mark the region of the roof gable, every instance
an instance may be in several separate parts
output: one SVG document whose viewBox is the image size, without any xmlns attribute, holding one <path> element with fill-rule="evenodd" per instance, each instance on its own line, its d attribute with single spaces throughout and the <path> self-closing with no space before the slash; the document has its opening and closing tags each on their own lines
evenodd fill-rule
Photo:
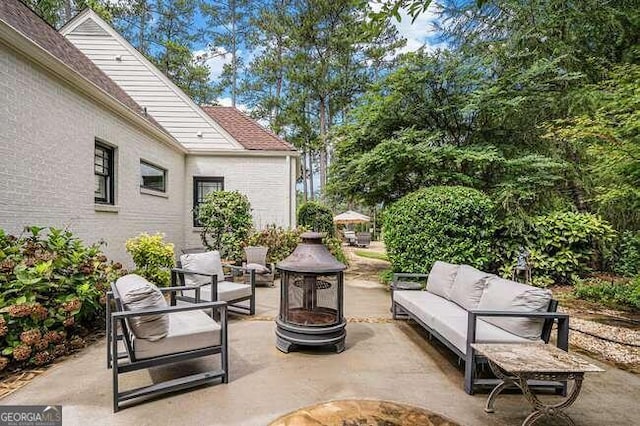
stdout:
<svg viewBox="0 0 640 426">
<path fill-rule="evenodd" d="M 270 131 L 265 128 L 235 107 L 213 106 L 202 106 L 201 108 L 218 123 L 246 149 L 251 150 L 284 151 L 296 151 L 291 145 Z"/>
<path fill-rule="evenodd" d="M 78 49 L 28 7 L 18 0 L 1 0 L 0 5 L 0 19 L 27 37 L 34 43 L 77 73 L 81 75 L 103 91 L 121 103 L 159 129 L 166 132 L 155 120 L 145 114 L 143 109 L 123 90 Z"/>
<path fill-rule="evenodd" d="M 215 151 L 240 151 L 246 149 L 219 124 L 208 115 L 187 95 L 108 24 L 90 9 L 86 9 L 63 27 L 60 31 L 70 42 L 74 44 L 138 103 L 173 136 L 187 149 L 200 152 Z"/>
</svg>

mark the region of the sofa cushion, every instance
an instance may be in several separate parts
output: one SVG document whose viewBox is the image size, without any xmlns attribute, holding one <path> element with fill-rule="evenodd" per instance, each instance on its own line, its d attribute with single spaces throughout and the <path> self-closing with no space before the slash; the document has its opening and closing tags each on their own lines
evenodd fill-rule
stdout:
<svg viewBox="0 0 640 426">
<path fill-rule="evenodd" d="M 477 307 L 477 310 L 529 312 L 546 312 L 551 298 L 551 291 L 519 283 L 494 276 L 488 279 L 486 288 Z M 527 318 L 512 318 L 482 317 L 483 320 L 519 336 L 530 339 L 540 339 L 544 320 Z"/>
<path fill-rule="evenodd" d="M 260 264 L 254 263 L 249 263 L 244 267 L 248 270 L 255 270 L 255 273 L 260 275 L 269 274 L 271 271 L 265 266 Z"/>
<path fill-rule="evenodd" d="M 440 261 L 436 261 L 433 265 L 428 277 L 426 290 L 431 293 L 449 299 L 450 295 L 459 267 L 459 265 L 452 264 Z"/>
<path fill-rule="evenodd" d="M 435 316 L 434 318 L 435 330 L 446 340 L 459 350 L 463 354 L 467 354 L 467 339 L 468 313 L 463 311 L 463 315 Z M 512 343 L 517 342 L 530 342 L 530 340 L 517 336 L 501 328 L 495 326 L 479 319 L 476 324 L 476 342 Z"/>
<path fill-rule="evenodd" d="M 167 308 L 167 303 L 159 289 L 154 285 L 141 276 L 134 274 L 129 274 L 118 279 L 115 284 L 119 296 L 125 310 L 131 311 L 158 308 Z M 127 318 L 127 324 L 133 334 L 140 339 L 145 339 L 154 342 L 163 338 L 168 334 L 170 326 L 169 316 L 165 314 L 151 315 Z"/>
<path fill-rule="evenodd" d="M 467 265 L 460 265 L 450 292 L 449 299 L 467 310 L 476 309 L 486 285 L 486 280 L 492 275 Z"/>
<path fill-rule="evenodd" d="M 151 358 L 159 356 L 219 345 L 221 340 L 221 326 L 203 311 L 186 311 L 184 312 L 177 312 L 169 314 L 170 320 L 169 322 L 170 326 L 166 337 L 158 341 L 151 341 L 134 337 L 132 341 L 135 355 L 139 359 Z"/>
<path fill-rule="evenodd" d="M 435 325 L 433 317 L 447 315 L 465 315 L 466 311 L 454 303 L 432 293 L 423 291 L 399 290 L 393 293 L 394 301 L 413 314 L 417 317 L 426 325 L 432 329 Z"/>
<path fill-rule="evenodd" d="M 218 282 L 223 281 L 224 277 L 220 254 L 218 251 L 210 251 L 202 253 L 183 254 L 180 258 L 182 268 L 188 270 L 213 275 L 217 275 Z M 198 275 L 184 274 L 185 285 L 190 286 L 199 286 L 211 283 L 211 278 L 203 275 Z"/>
</svg>

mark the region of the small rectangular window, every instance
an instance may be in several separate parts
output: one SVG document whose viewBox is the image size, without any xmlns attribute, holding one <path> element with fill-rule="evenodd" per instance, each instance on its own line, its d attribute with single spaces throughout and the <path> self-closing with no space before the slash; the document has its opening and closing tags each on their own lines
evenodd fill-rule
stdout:
<svg viewBox="0 0 640 426">
<path fill-rule="evenodd" d="M 156 191 L 162 192 L 166 192 L 166 180 L 167 170 L 143 161 L 141 159 L 140 164 L 141 176 L 140 187 Z"/>
<path fill-rule="evenodd" d="M 114 149 L 101 143 L 96 142 L 95 145 L 94 164 L 95 184 L 95 203 L 106 204 L 114 204 Z"/>
<path fill-rule="evenodd" d="M 204 200 L 206 195 L 215 191 L 224 191 L 224 177 L 194 177 L 193 186 L 193 217 L 194 227 L 198 227 L 202 225 L 197 221 L 197 210 L 199 206 Z"/>
</svg>

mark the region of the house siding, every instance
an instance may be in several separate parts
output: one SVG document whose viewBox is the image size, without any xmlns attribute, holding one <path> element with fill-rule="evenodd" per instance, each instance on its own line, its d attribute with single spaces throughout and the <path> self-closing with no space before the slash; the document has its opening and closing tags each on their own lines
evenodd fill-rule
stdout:
<svg viewBox="0 0 640 426">
<path fill-rule="evenodd" d="M 0 227 L 10 233 L 19 234 L 25 225 L 67 227 L 87 243 L 104 241 L 108 244 L 102 249 L 110 258 L 132 266 L 124 247 L 125 240 L 142 232 L 164 232 L 168 241 L 182 248 L 184 241 L 185 154 L 158 141 L 112 112 L 77 92 L 22 56 L 0 44 L 0 208 Z M 117 213 L 96 211 L 94 200 L 94 146 L 96 138 L 116 147 L 116 182 L 115 186 Z M 168 169 L 168 189 L 164 197 L 140 193 L 139 162 L 141 158 Z"/>
<path fill-rule="evenodd" d="M 202 146 L 212 150 L 243 150 L 241 146 L 230 139 L 220 128 L 213 124 L 197 106 L 179 94 L 180 90 L 154 72 L 154 66 L 136 55 L 133 47 L 120 37 L 115 36 L 99 26 L 89 15 L 85 20 L 75 27 L 62 30 L 66 38 L 88 57 L 106 74 L 121 87 L 139 104 L 143 107 L 173 136 L 188 149 Z"/>
<path fill-rule="evenodd" d="M 186 187 L 184 204 L 189 207 L 185 217 L 185 244 L 189 247 L 197 247 L 201 245 L 199 234 L 199 229 L 193 227 L 193 217 L 191 211 L 193 207 L 193 176 L 210 177 L 224 177 L 224 191 L 238 191 L 248 196 L 252 209 L 253 220 L 255 229 L 261 229 L 271 224 L 287 228 L 295 226 L 295 190 L 291 182 L 295 183 L 296 171 L 296 162 L 295 157 L 279 157 L 255 156 L 226 156 L 188 155 L 186 163 Z"/>
</svg>

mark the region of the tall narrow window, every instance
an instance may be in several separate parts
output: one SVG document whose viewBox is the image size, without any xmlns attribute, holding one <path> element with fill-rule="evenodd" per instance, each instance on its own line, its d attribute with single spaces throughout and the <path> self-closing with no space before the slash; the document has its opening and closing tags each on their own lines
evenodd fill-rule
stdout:
<svg viewBox="0 0 640 426">
<path fill-rule="evenodd" d="M 95 185 L 95 202 L 102 204 L 114 204 L 114 149 L 101 143 L 96 142 L 95 147 L 94 163 Z"/>
<path fill-rule="evenodd" d="M 212 192 L 224 190 L 224 177 L 193 177 L 193 204 L 194 208 L 193 213 L 193 221 L 195 227 L 201 226 L 197 219 L 197 210 L 199 206 L 204 200 L 206 195 Z"/>
<path fill-rule="evenodd" d="M 141 179 L 140 184 L 141 188 L 151 189 L 152 190 L 162 192 L 166 192 L 166 177 L 167 171 L 164 169 L 141 160 L 140 165 L 141 175 Z"/>
</svg>

